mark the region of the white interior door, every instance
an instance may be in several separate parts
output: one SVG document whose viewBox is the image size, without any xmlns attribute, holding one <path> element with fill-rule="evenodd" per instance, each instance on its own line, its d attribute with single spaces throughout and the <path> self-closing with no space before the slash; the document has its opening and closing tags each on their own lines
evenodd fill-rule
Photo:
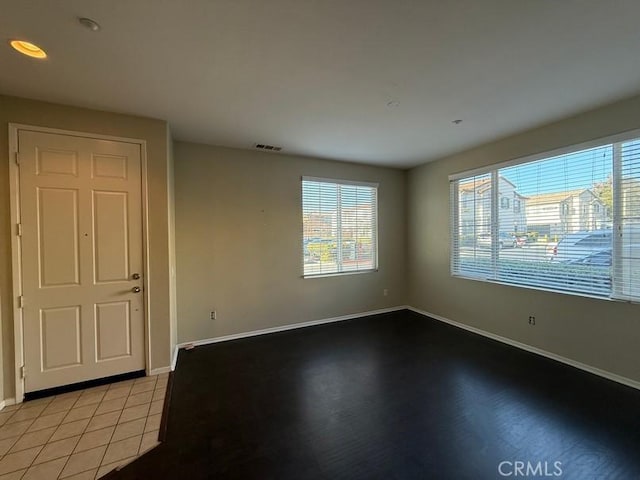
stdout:
<svg viewBox="0 0 640 480">
<path fill-rule="evenodd" d="M 25 379 L 25 392 L 34 391 L 144 369 L 144 323 L 140 145 L 67 135 L 20 130 L 18 134 L 20 189 L 21 245 Z"/>
</svg>

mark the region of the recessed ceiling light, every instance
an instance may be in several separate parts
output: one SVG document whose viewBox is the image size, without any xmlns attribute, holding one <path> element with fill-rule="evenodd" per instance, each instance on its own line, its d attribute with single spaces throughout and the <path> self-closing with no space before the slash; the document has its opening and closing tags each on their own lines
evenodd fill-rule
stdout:
<svg viewBox="0 0 640 480">
<path fill-rule="evenodd" d="M 101 27 L 98 23 L 91 19 L 84 17 L 80 17 L 82 18 L 78 18 L 78 22 L 83 26 L 95 32 L 99 31 Z"/>
<path fill-rule="evenodd" d="M 13 40 L 9 43 L 14 49 L 23 54 L 30 57 L 39 59 L 43 59 L 47 57 L 46 52 L 38 46 L 32 43 L 26 41 L 18 40 Z"/>
<path fill-rule="evenodd" d="M 458 125 L 462 123 L 462 120 L 460 119 L 455 119 L 457 120 L 453 120 L 452 123 L 456 125 Z"/>
</svg>

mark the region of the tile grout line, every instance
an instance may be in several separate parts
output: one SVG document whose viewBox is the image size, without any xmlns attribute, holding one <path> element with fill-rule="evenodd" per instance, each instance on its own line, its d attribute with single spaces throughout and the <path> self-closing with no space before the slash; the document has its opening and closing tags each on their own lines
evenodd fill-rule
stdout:
<svg viewBox="0 0 640 480">
<path fill-rule="evenodd" d="M 57 476 L 57 479 L 59 479 L 67 465 L 70 459 L 73 454 L 73 449 L 70 454 L 69 454 L 65 463 Z M 82 431 L 79 438 L 78 443 L 79 443 L 87 429 L 93 417 L 92 415 L 87 423 L 87 424 Z M 77 446 L 77 443 L 74 447 L 74 451 Z M 73 410 L 73 405 L 72 407 L 69 411 Z M 82 394 L 77 398 L 81 398 Z M 76 401 L 74 405 L 77 403 Z M 61 423 L 60 426 L 62 425 Z"/>
<path fill-rule="evenodd" d="M 67 466 L 72 456 L 84 452 L 74 452 L 87 432 L 88 427 L 95 418 L 99 407 L 105 402 L 123 398 L 122 407 L 113 411 L 118 413 L 112 432 L 107 443 L 103 444 L 105 449 L 97 466 L 73 474 L 80 474 L 96 468 L 96 478 L 100 468 L 104 466 L 104 460 L 109 447 L 116 442 L 112 441 L 119 426 L 139 419 L 133 419 L 128 422 L 120 423 L 125 409 L 146 405 L 147 407 L 145 415 L 139 418 L 144 420 L 140 434 L 140 440 L 134 455 L 126 457 L 132 461 L 141 456 L 142 440 L 147 433 L 146 429 L 149 424 L 151 406 L 158 387 L 160 375 L 155 375 L 151 378 L 145 377 L 130 380 L 129 389 L 126 395 L 108 400 L 104 400 L 110 391 L 119 388 L 125 388 L 126 385 L 118 386 L 119 382 L 111 384 L 105 389 L 91 392 L 92 388 L 77 391 L 77 397 L 72 397 L 68 400 L 73 400 L 67 409 L 43 415 L 46 410 L 57 400 L 64 400 L 59 397 L 68 394 L 54 395 L 41 405 L 29 406 L 27 401 L 11 411 L 6 421 L 0 428 L 10 425 L 9 422 L 21 412 L 34 408 L 41 408 L 37 415 L 18 422 L 28 422 L 23 432 L 13 437 L 9 437 L 5 440 L 15 439 L 4 455 L 0 456 L 0 462 L 9 455 L 31 449 L 38 448 L 29 464 L 6 473 L 14 473 L 24 469 L 20 477 L 21 479 L 32 468 L 44 449 L 49 445 L 77 437 L 77 439 L 68 455 L 61 455 L 36 464 L 43 465 L 66 457 L 66 460 L 62 466 L 57 477 L 59 479 Z M 29 434 L 36 434 L 50 428 L 54 429 L 43 444 L 22 448 L 14 452 L 10 451 Z M 87 419 L 86 425 L 76 432 L 77 434 L 51 441 L 53 437 L 64 425 Z M 59 423 L 30 432 L 29 430 L 39 419 L 57 414 L 62 416 Z M 73 411 L 81 408 L 94 406 L 91 416 L 64 423 L 69 418 Z M 146 394 L 150 396 L 149 401 L 127 407 L 127 403 L 133 396 Z M 97 402 L 80 405 L 84 396 L 91 395 L 99 396 L 102 391 L 102 394 Z M 140 392 L 134 393 L 136 385 L 143 385 L 147 383 L 152 383 L 151 388 Z M 118 440 L 123 441 L 138 436 L 137 434 Z M 120 459 L 110 463 L 117 463 L 125 459 Z M 113 412 L 105 412 L 100 415 L 105 415 Z M 117 464 L 114 468 L 118 468 Z"/>
<path fill-rule="evenodd" d="M 151 393 L 151 398 L 149 404 L 149 410 L 145 419 L 145 423 L 143 427 L 142 436 L 143 439 L 149 419 L 150 415 L 151 416 L 150 412 L 151 408 L 151 404 L 153 403 L 153 398 L 157 387 L 158 377 L 156 377 L 156 382 L 155 382 L 153 390 L 151 390 L 152 394 Z M 138 449 L 138 453 L 140 453 L 140 448 L 142 445 L 142 438 L 141 440 L 141 444 Z"/>
<path fill-rule="evenodd" d="M 56 430 L 52 433 L 52 438 L 58 430 L 60 428 L 64 425 L 64 421 L 80 399 L 86 390 L 81 390 L 75 402 L 71 406 L 71 407 L 65 415 L 61 421 L 56 427 Z M 74 446 L 71 452 L 67 457 L 66 461 L 57 477 L 59 478 L 67 464 L 73 453 L 73 451 L 82 437 L 87 427 L 85 427 L 79 435 L 78 442 Z M 58 396 L 54 396 L 49 405 L 54 402 Z M 49 440 L 43 445 L 43 449 L 49 444 Z M 67 440 L 65 439 L 60 439 L 59 441 Z M 35 461 L 37 456 L 32 460 Z M 28 468 L 25 472 L 25 475 L 28 470 Z M 34 465 L 32 461 L 32 465 L 29 468 Z M 73 437 L 67 437 L 72 439 Z M 41 453 L 39 452 L 38 456 Z M 87 425 L 88 427 L 88 422 Z M 55 442 L 50 442 L 53 443 Z M 63 457 L 58 457 L 61 458 Z"/>
<path fill-rule="evenodd" d="M 73 449 L 72 451 L 68 456 L 66 461 L 59 473 L 57 477 L 57 479 L 59 479 L 67 465 L 70 459 L 73 454 Z M 78 443 L 79 443 L 87 428 L 93 418 L 93 414 L 80 434 L 80 439 L 79 437 Z M 82 392 L 78 398 L 78 399 L 82 397 Z M 74 451 L 77 446 L 77 443 L 74 447 Z M 72 407 L 69 411 L 73 410 L 73 405 Z M 100 405 L 101 401 L 97 404 Z M 74 402 L 74 406 L 76 403 L 78 402 Z M 98 406 L 96 409 L 97 410 Z M 54 434 L 55 436 L 55 431 Z"/>
<path fill-rule="evenodd" d="M 101 398 L 98 402 L 95 402 L 96 406 L 95 410 L 89 418 L 87 424 L 77 436 L 78 440 L 75 444 L 69 455 L 66 455 L 67 459 L 58 476 L 58 479 L 66 467 L 70 459 L 76 452 L 74 452 L 75 449 L 85 433 L 91 421 L 95 417 L 95 413 L 99 407 L 102 402 L 104 397 L 111 388 L 112 383 L 104 392 Z M 81 391 L 77 398 L 66 413 L 61 422 L 61 423 L 56 426 L 56 431 L 65 424 L 64 422 L 75 408 L 80 408 L 87 407 L 93 405 L 93 404 L 82 405 L 78 407 L 77 406 L 88 389 Z M 46 442 L 42 447 L 41 451 L 36 456 L 30 465 L 25 472 L 34 465 L 33 464 L 42 450 L 50 443 Z M 73 435 L 73 436 L 58 440 L 59 441 L 67 440 L 68 438 L 72 438 L 77 435 Z M 65 456 L 62 456 L 55 459 L 48 460 L 50 461 L 57 460 L 58 458 L 62 458 Z M 54 396 L 51 401 L 48 405 L 54 401 L 56 397 Z M 78 419 L 77 421 L 85 420 L 83 419 Z M 99 392 L 91 392 L 94 393 L 100 393 Z M 53 431 L 52 437 L 55 433 Z M 84 472 L 77 472 L 82 474 Z M 107 447 L 109 444 L 107 442 Z"/>
<path fill-rule="evenodd" d="M 115 424 L 114 429 L 110 437 L 109 436 L 109 441 L 105 445 L 105 450 L 102 455 L 100 460 L 96 468 L 96 474 L 93 478 L 96 479 L 104 458 L 108 449 L 111 444 L 111 439 L 112 439 L 118 424 L 119 420 L 121 417 L 128 399 L 131 394 L 131 390 L 132 390 L 135 383 L 134 382 L 126 396 L 122 409 L 121 409 Z M 107 391 L 111 390 L 111 385 L 110 387 Z M 85 472 L 90 470 L 92 469 L 87 469 Z M 92 420 L 95 415 L 91 417 Z M 78 472 L 78 474 L 84 472 Z M 111 413 L 110 411 L 106 413 Z"/>
<path fill-rule="evenodd" d="M 28 431 L 28 430 L 39 417 L 34 417 L 36 418 L 24 420 L 26 421 L 31 420 L 31 421 L 22 434 L 18 435 L 18 440 L 13 444 L 11 448 L 17 444 Z M 20 478 L 24 476 L 29 468 L 30 468 L 32 463 L 35 459 L 40 453 L 44 445 L 43 445 L 33 458 L 32 462 L 28 466 L 24 467 L 25 469 Z M 22 410 L 22 406 L 21 406 L 15 410 L 14 414 L 10 416 L 7 422 L 19 411 Z M 21 470 L 19 467 L 18 469 L 7 472 L 6 471 L 3 475 L 15 472 Z M 7 457 L 10 453 L 10 449 L 4 456 L 2 456 L 0 460 L 2 460 Z M 18 453 L 24 450 L 20 450 L 13 453 Z M 37 447 L 32 448 L 38 448 Z"/>
<path fill-rule="evenodd" d="M 131 388 L 127 396 L 119 415 L 109 441 L 106 445 L 107 445 L 99 463 L 97 469 L 95 478 L 97 479 L 98 472 L 103 465 L 104 458 L 108 449 L 111 444 L 111 439 L 112 439 L 119 424 L 119 421 L 126 407 L 127 400 L 132 396 L 132 392 L 135 385 L 135 381 L 131 386 Z M 157 381 L 157 375 L 154 384 L 154 388 Z M 144 378 L 146 377 L 141 377 Z"/>
<path fill-rule="evenodd" d="M 34 433 L 40 430 L 28 432 L 29 428 L 41 417 L 41 411 L 37 416 L 30 419 L 26 419 L 25 421 L 31 420 L 31 421 L 22 434 L 18 435 L 16 440 L 6 454 L 0 457 L 0 461 L 10 455 L 10 450 L 28 433 Z M 34 448 L 40 447 L 38 451 L 34 456 L 30 463 L 24 468 L 24 472 L 20 476 L 21 479 L 25 475 L 45 446 L 47 442 L 44 444 L 26 448 L 12 453 L 17 453 Z M 30 407 L 24 408 L 24 403 L 17 407 L 9 417 L 3 426 L 4 427 L 19 411 L 28 410 Z M 42 411 L 44 411 L 55 398 L 54 395 L 46 404 Z M 7 474 L 19 471 L 21 468 L 4 473 Z"/>
<path fill-rule="evenodd" d="M 68 415 L 77 403 L 82 396 L 85 390 L 82 390 L 78 396 L 78 397 L 75 402 L 71 405 L 71 407 L 67 413 L 62 419 L 61 421 L 56 427 L 50 438 L 54 436 L 57 431 L 64 423 L 64 421 Z M 38 453 L 34 458 L 30 465 L 25 471 L 23 474 L 23 477 L 33 465 L 33 464 L 42 451 L 49 443 L 49 441 L 47 441 L 42 447 Z M 67 460 L 58 475 L 58 478 L 66 466 L 67 463 L 70 458 L 72 453 L 67 456 Z M 53 403 L 58 396 L 53 396 L 53 397 L 49 403 L 48 401 L 47 407 Z M 78 442 L 79 442 L 82 435 L 82 433 L 81 433 L 79 439 L 78 437 Z M 48 461 L 52 461 L 57 459 L 52 459 Z M 74 446 L 74 449 L 76 445 L 77 447 L 77 442 Z M 59 441 L 65 440 L 67 439 L 62 439 Z M 41 417 L 40 416 L 36 418 L 36 419 Z M 61 458 L 63 457 L 59 457 L 57 458 Z M 42 463 L 46 463 L 48 462 L 44 462 Z M 73 437 L 68 437 L 71 438 Z M 53 443 L 55 442 L 50 442 Z"/>
<path fill-rule="evenodd" d="M 96 413 L 99 408 L 99 407 L 103 400 L 101 398 L 101 400 L 98 404 L 95 411 L 94 412 L 87 423 L 87 425 L 83 431 L 82 435 L 84 435 L 85 432 L 86 434 L 86 429 L 87 429 L 89 425 L 96 415 L 95 413 Z M 67 462 L 66 461 L 65 465 L 58 476 L 58 480 L 59 479 L 63 472 L 71 457 L 75 452 L 71 451 L 73 452 L 69 455 Z M 104 396 L 103 394 L 103 398 L 105 397 L 108 392 L 113 384 L 110 384 L 108 389 L 106 390 Z M 90 470 L 92 469 L 87 469 L 89 470 L 85 470 L 82 472 L 77 472 L 77 474 L 85 472 Z M 110 440 L 109 441 L 106 445 L 108 446 L 105 448 L 105 452 L 108 447 Z M 96 470 L 96 476 L 97 474 L 97 470 L 99 469 L 99 465 L 98 468 Z M 80 453 L 82 452 L 78 452 L 76 453 Z M 74 449 L 75 451 L 75 446 Z"/>
</svg>

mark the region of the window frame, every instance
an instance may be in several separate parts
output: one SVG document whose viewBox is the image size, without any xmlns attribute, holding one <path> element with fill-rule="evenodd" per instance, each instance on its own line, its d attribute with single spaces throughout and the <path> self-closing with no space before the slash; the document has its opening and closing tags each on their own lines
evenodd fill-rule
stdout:
<svg viewBox="0 0 640 480">
<path fill-rule="evenodd" d="M 612 240 L 611 289 L 608 296 L 597 295 L 583 292 L 557 289 L 519 283 L 513 283 L 493 278 L 488 278 L 480 276 L 466 275 L 456 270 L 460 256 L 460 241 L 458 237 L 460 224 L 459 195 L 455 188 L 459 181 L 482 175 L 490 175 L 492 185 L 498 185 L 499 170 L 506 168 L 574 153 L 584 150 L 611 145 L 616 151 L 622 143 L 640 139 L 640 129 L 634 129 L 620 133 L 525 156 L 519 157 L 470 170 L 453 173 L 449 175 L 450 192 L 450 273 L 452 277 L 466 279 L 515 287 L 550 292 L 565 295 L 571 295 L 625 303 L 640 303 L 640 298 L 620 297 L 615 288 L 615 283 L 620 280 L 615 278 L 617 255 L 621 247 L 620 241 Z M 615 176 L 619 173 L 621 159 L 619 153 L 614 153 L 612 176 L 614 192 L 614 210 L 619 209 L 621 204 L 616 197 L 620 197 L 620 179 Z M 498 195 L 498 188 L 491 188 L 493 198 L 491 203 L 492 219 L 498 218 L 498 211 L 502 208 Z M 613 211 L 613 232 L 621 227 L 619 211 Z M 497 249 L 493 244 L 491 251 L 491 262 L 494 267 L 498 260 Z M 492 220 L 491 233 L 496 239 L 498 234 L 498 223 Z"/>
<path fill-rule="evenodd" d="M 302 213 L 302 227 L 301 244 L 302 250 L 300 255 L 302 266 L 302 278 L 307 279 L 371 273 L 379 271 L 379 236 L 378 232 L 379 220 L 378 197 L 379 199 L 379 183 L 375 182 L 360 181 L 311 176 L 302 176 L 300 184 L 301 198 L 300 205 L 302 211 L 304 203 L 304 181 L 323 183 L 339 186 L 348 186 L 367 187 L 375 190 L 374 200 L 372 204 L 373 214 L 372 237 L 373 245 L 372 249 L 373 261 L 373 267 L 354 270 L 340 270 L 333 272 L 329 272 L 313 273 L 309 274 L 305 273 L 304 252 L 304 228 L 305 224 L 304 219 L 304 210 Z M 338 203 L 336 214 L 338 219 L 341 218 L 342 209 L 342 205 Z M 338 246 L 341 242 L 342 228 L 336 235 Z M 341 221 L 338 220 L 341 229 Z"/>
</svg>

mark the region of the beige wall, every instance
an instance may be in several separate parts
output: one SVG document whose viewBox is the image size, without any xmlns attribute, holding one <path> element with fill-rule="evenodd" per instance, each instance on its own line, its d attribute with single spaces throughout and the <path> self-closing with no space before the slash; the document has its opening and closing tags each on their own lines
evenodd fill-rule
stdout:
<svg viewBox="0 0 640 480">
<path fill-rule="evenodd" d="M 640 305 L 550 293 L 450 277 L 449 268 L 449 174 L 496 163 L 634 129 L 640 128 L 640 96 L 486 145 L 475 149 L 418 167 L 409 171 L 407 183 L 409 304 L 417 308 L 581 362 L 640 382 L 640 363 L 638 353 L 640 342 Z M 533 328 L 527 324 L 528 315 L 535 315 L 537 323 Z"/>
<path fill-rule="evenodd" d="M 404 193 L 405 171 L 282 155 L 247 151 L 177 142 L 175 148 L 177 279 L 179 325 L 179 342 L 202 339 L 401 305 L 405 304 L 405 220 Z M 379 182 L 379 272 L 302 280 L 302 246 L 301 179 L 302 175 Z M 209 312 L 212 308 L 218 311 L 218 320 L 209 320 Z M 384 288 L 389 289 L 389 296 L 383 296 Z"/>
<path fill-rule="evenodd" d="M 170 323 L 169 252 L 168 181 L 168 155 L 167 124 L 163 121 L 77 108 L 0 95 L 0 307 L 0 313 L 2 321 L 2 350 L 4 398 L 11 398 L 14 394 L 14 347 L 10 237 L 11 233 L 9 199 L 9 170 L 8 123 L 15 123 L 133 138 L 146 140 L 147 147 L 149 202 L 148 208 L 149 224 L 149 250 L 151 278 L 147 279 L 148 290 L 151 295 L 151 369 L 169 366 Z"/>
</svg>

